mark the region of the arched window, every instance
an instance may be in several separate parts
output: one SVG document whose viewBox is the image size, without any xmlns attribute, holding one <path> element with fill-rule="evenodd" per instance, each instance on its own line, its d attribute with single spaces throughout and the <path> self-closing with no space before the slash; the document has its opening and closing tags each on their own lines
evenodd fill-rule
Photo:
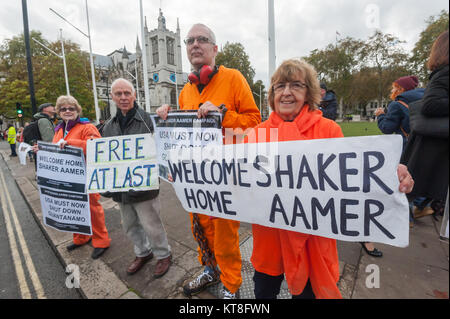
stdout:
<svg viewBox="0 0 450 319">
<path fill-rule="evenodd" d="M 166 41 L 167 49 L 167 58 L 168 64 L 173 65 L 175 65 L 174 54 L 174 39 L 167 37 Z"/>
</svg>

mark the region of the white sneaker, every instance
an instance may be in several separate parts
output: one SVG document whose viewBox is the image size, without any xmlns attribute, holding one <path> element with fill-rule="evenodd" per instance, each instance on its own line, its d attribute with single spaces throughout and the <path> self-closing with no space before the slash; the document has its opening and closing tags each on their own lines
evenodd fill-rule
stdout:
<svg viewBox="0 0 450 319">
<path fill-rule="evenodd" d="M 222 292 L 222 299 L 240 299 L 240 296 L 239 291 L 238 289 L 235 293 L 231 293 L 226 287 L 223 287 Z"/>
</svg>

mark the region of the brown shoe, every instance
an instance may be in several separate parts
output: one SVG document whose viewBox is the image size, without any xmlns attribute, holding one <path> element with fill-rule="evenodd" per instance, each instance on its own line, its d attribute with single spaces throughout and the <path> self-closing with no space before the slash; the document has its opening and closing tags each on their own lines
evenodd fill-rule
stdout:
<svg viewBox="0 0 450 319">
<path fill-rule="evenodd" d="M 136 257 L 136 258 L 130 265 L 127 270 L 127 272 L 130 276 L 131 275 L 135 273 L 142 268 L 142 267 L 145 263 L 153 258 L 153 253 L 151 253 L 147 256 L 143 257 Z"/>
<path fill-rule="evenodd" d="M 172 256 L 171 255 L 163 259 L 158 260 L 157 262 L 153 276 L 156 278 L 162 277 L 169 269 L 172 262 L 172 260 L 171 262 Z"/>
<path fill-rule="evenodd" d="M 431 207 L 427 206 L 425 208 L 421 210 L 416 207 L 414 210 L 414 218 L 417 219 L 426 216 L 431 215 L 435 212 L 434 211 Z"/>
</svg>

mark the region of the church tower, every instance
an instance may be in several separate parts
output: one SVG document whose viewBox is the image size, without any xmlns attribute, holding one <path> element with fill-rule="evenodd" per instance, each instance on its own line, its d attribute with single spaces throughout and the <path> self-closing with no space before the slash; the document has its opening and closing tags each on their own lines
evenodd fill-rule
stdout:
<svg viewBox="0 0 450 319">
<path fill-rule="evenodd" d="M 144 52 L 147 54 L 148 68 L 147 72 L 149 81 L 151 112 L 155 112 L 156 108 L 164 104 L 168 104 L 175 108 L 177 107 L 177 103 L 178 95 L 185 83 L 182 71 L 181 44 L 179 22 L 177 18 L 177 22 L 176 33 L 167 29 L 166 20 L 160 8 L 158 19 L 158 28 L 149 31 L 147 25 L 147 20 L 145 23 L 144 31 L 146 39 L 146 48 L 138 49 L 138 41 L 136 45 L 136 55 L 139 60 Z"/>
</svg>

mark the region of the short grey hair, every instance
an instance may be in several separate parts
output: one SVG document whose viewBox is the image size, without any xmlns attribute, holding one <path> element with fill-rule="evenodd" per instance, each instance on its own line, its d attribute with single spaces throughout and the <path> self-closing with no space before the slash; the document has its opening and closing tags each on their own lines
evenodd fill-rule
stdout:
<svg viewBox="0 0 450 319">
<path fill-rule="evenodd" d="M 193 25 L 190 30 L 195 27 L 197 26 L 206 29 L 209 34 L 209 38 L 215 45 L 216 43 L 216 38 L 214 32 L 207 26 L 201 23 L 197 23 Z"/>
<path fill-rule="evenodd" d="M 112 82 L 111 87 L 111 91 L 112 93 L 113 89 L 117 83 L 121 82 L 125 82 L 132 90 L 133 95 L 135 92 L 135 90 L 133 84 L 128 80 L 124 78 L 118 78 Z"/>
</svg>

